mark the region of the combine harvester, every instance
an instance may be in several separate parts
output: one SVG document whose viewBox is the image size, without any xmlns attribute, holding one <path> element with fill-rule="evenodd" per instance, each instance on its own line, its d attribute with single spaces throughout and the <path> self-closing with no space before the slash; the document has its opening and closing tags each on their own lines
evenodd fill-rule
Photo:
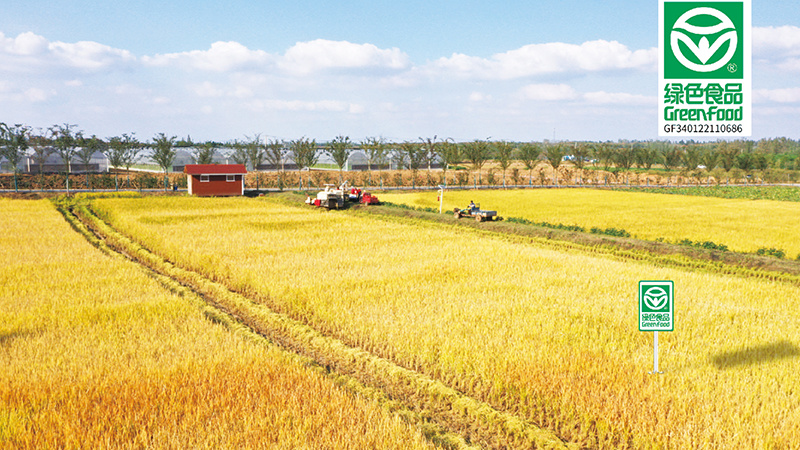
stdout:
<svg viewBox="0 0 800 450">
<path fill-rule="evenodd" d="M 314 199 L 307 196 L 306 203 L 314 206 L 323 207 L 330 209 L 339 209 L 345 207 L 345 201 L 370 205 L 378 205 L 380 203 L 377 197 L 367 192 L 362 193 L 361 189 L 353 187 L 348 191 L 347 184 L 347 180 L 337 188 L 334 184 L 326 184 L 325 189 L 319 192 Z"/>
</svg>

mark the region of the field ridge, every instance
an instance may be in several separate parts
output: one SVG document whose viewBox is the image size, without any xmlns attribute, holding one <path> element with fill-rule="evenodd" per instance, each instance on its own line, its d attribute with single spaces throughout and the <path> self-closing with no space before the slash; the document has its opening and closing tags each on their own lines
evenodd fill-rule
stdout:
<svg viewBox="0 0 800 450">
<path fill-rule="evenodd" d="M 330 376 L 344 378 L 340 382 L 362 394 L 383 400 L 383 404 L 420 428 L 435 443 L 453 448 L 476 444 L 488 447 L 509 447 L 564 448 L 573 447 L 548 430 L 539 427 L 510 413 L 497 410 L 490 405 L 458 391 L 435 379 L 358 348 L 352 347 L 305 324 L 273 310 L 218 282 L 213 281 L 198 273 L 177 266 L 147 249 L 129 237 L 124 235 L 96 215 L 85 205 L 78 205 L 73 208 L 59 208 L 73 227 L 96 245 L 105 245 L 155 272 L 189 289 L 217 310 L 235 322 L 325 369 Z"/>
</svg>

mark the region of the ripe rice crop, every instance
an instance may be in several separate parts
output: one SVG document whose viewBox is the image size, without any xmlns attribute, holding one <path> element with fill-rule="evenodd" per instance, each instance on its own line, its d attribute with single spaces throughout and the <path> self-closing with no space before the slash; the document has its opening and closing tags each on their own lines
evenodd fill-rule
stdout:
<svg viewBox="0 0 800 450">
<path fill-rule="evenodd" d="M 791 299 L 800 297 L 800 287 L 763 280 L 670 268 L 553 248 L 537 241 L 409 220 L 372 217 L 286 205 L 271 199 L 144 198 L 95 200 L 97 211 L 116 227 L 182 267 L 191 268 L 349 343 L 430 375 L 506 411 L 550 429 L 571 442 L 587 447 L 751 448 L 756 447 L 791 447 L 800 441 L 800 385 L 794 375 L 800 367 L 800 314 Z M 641 279 L 671 279 L 676 285 L 676 329 L 660 335 L 661 376 L 648 375 L 652 362 L 652 334 L 639 332 L 636 321 L 636 285 Z"/>
<path fill-rule="evenodd" d="M 0 448 L 324 448 L 429 447 L 420 434 L 376 406 L 336 387 L 333 382 L 262 340 L 213 324 L 190 299 L 169 292 L 132 263 L 102 254 L 71 229 L 48 201 L 0 200 L 0 287 Z"/>
<path fill-rule="evenodd" d="M 532 221 L 581 226 L 587 230 L 591 228 L 621 228 L 637 238 L 647 240 L 665 239 L 669 242 L 678 242 L 686 239 L 696 242 L 708 241 L 726 245 L 730 250 L 754 253 L 760 248 L 772 248 L 783 249 L 791 259 L 800 254 L 800 242 L 797 238 L 796 225 L 800 212 L 800 204 L 793 202 L 698 197 L 650 193 L 583 189 L 528 189 L 530 190 L 450 191 L 445 192 L 443 212 L 452 212 L 454 207 L 465 208 L 471 199 L 485 209 L 496 210 L 502 217 L 517 217 Z M 409 193 L 380 193 L 380 200 L 420 207 L 439 207 L 436 191 Z"/>
<path fill-rule="evenodd" d="M 626 190 L 640 192 L 655 192 L 671 194 L 727 198 L 734 199 L 769 200 L 800 202 L 800 188 L 791 186 L 689 186 L 685 187 L 672 187 L 668 189 L 656 188 L 634 187 L 627 188 Z"/>
</svg>

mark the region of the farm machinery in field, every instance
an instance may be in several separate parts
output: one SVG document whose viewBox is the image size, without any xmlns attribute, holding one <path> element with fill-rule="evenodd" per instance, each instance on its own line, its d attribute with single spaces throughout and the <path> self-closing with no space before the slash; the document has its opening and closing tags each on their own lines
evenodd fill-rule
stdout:
<svg viewBox="0 0 800 450">
<path fill-rule="evenodd" d="M 473 218 L 478 222 L 497 220 L 501 220 L 497 215 L 497 211 L 485 210 L 480 209 L 480 205 L 471 204 L 466 208 L 462 209 L 458 208 L 454 208 L 454 218 L 459 219 L 464 217 Z"/>
<path fill-rule="evenodd" d="M 325 189 L 316 194 L 316 198 L 307 197 L 306 203 L 314 206 L 323 207 L 330 209 L 339 209 L 344 207 L 346 201 L 370 205 L 376 205 L 380 203 L 377 197 L 368 192 L 364 192 L 359 188 L 353 187 L 349 189 L 346 181 L 337 187 L 333 184 L 326 184 Z"/>
<path fill-rule="evenodd" d="M 337 188 L 334 184 L 326 184 L 324 189 L 318 193 L 314 199 L 307 197 L 306 202 L 308 204 L 320 207 L 324 207 L 330 209 L 336 209 L 343 208 L 345 204 L 345 194 L 346 182 Z"/>
</svg>

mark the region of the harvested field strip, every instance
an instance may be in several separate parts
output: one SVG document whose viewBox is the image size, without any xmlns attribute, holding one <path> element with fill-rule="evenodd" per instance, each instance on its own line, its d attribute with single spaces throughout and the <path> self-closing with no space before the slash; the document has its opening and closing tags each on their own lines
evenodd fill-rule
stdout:
<svg viewBox="0 0 800 450">
<path fill-rule="evenodd" d="M 184 289 L 157 276 L 175 292 L 168 291 L 141 267 L 111 253 L 108 258 L 71 230 L 49 201 L 0 200 L 0 284 L 0 448 L 26 449 L 75 448 L 432 448 L 420 432 L 374 403 L 335 384 L 320 370 L 231 321 Z"/>
<path fill-rule="evenodd" d="M 431 435 L 431 429 L 444 428 L 463 436 L 471 443 L 489 447 L 528 447 L 561 448 L 566 446 L 557 436 L 511 414 L 496 410 L 484 402 L 478 401 L 423 374 L 397 365 L 388 360 L 349 346 L 285 315 L 277 313 L 218 283 L 210 280 L 199 273 L 183 269 L 163 259 L 112 228 L 86 208 L 75 208 L 80 217 L 113 248 L 124 253 L 153 270 L 191 288 L 219 308 L 256 332 L 334 372 L 354 379 L 372 389 L 379 389 L 387 394 L 389 407 L 394 403 L 410 410 L 418 417 L 414 421 Z M 439 433 L 434 435 L 434 441 L 452 446 L 465 444 L 451 434 Z M 428 419 L 437 425 L 428 429 L 420 417 Z"/>
</svg>

